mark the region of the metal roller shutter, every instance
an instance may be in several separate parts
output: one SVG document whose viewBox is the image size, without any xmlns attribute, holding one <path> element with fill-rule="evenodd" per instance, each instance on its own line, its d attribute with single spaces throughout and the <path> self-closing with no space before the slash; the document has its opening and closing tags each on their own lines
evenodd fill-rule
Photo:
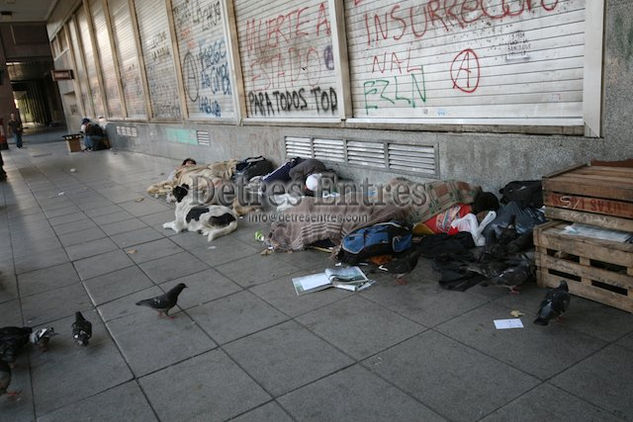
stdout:
<svg viewBox="0 0 633 422">
<path fill-rule="evenodd" d="M 172 44 L 168 25 L 167 10 L 164 0 L 136 0 L 135 5 L 146 73 L 153 118 L 164 120 L 181 120 L 181 113 L 178 88 L 172 50 Z"/>
<path fill-rule="evenodd" d="M 87 75 L 85 68 L 83 64 L 83 60 L 80 48 L 80 43 L 77 32 L 75 19 L 73 17 L 69 22 L 68 26 L 70 39 L 76 66 L 75 69 L 75 77 L 78 81 L 79 90 L 79 94 L 82 106 L 82 113 L 86 116 L 94 116 L 94 111 L 91 98 Z"/>
<path fill-rule="evenodd" d="M 327 1 L 307 0 L 272 0 L 263 2 L 258 0 L 234 0 L 235 11 L 244 86 L 245 103 L 248 117 L 265 118 L 295 118 L 336 117 L 338 113 L 338 99 L 331 32 L 334 23 L 330 21 L 330 13 Z"/>
<path fill-rule="evenodd" d="M 146 119 L 147 115 L 144 99 L 145 95 L 141 78 L 136 45 L 131 20 L 128 0 L 108 0 L 112 24 L 112 30 L 120 65 L 119 71 L 122 79 L 123 93 L 128 115 L 127 117 L 133 119 Z"/>
<path fill-rule="evenodd" d="M 354 117 L 365 119 L 411 119 L 441 123 L 583 125 L 583 76 L 585 33 L 585 0 L 405 0 L 399 1 L 377 0 L 345 0 L 346 25 Z"/>
<path fill-rule="evenodd" d="M 198 0 L 172 0 L 172 11 L 180 59 L 188 113 L 189 118 L 199 119 L 234 118 L 233 88 L 231 82 L 231 70 L 225 33 L 226 13 L 223 9 L 221 0 L 202 2 Z"/>
<path fill-rule="evenodd" d="M 97 34 L 96 41 L 99 51 L 99 56 L 103 80 L 104 81 L 108 112 L 108 117 L 122 117 L 122 110 L 115 68 L 106 20 L 104 12 L 102 0 L 89 0 L 89 8 L 92 16 L 95 34 Z"/>
<path fill-rule="evenodd" d="M 86 13 L 83 7 L 80 7 L 76 14 L 78 27 L 84 54 L 86 70 L 93 105 L 95 114 L 89 117 L 96 118 L 100 116 L 105 116 L 105 112 L 101 95 L 99 79 L 97 71 L 95 58 L 92 45 L 89 26 Z"/>
<path fill-rule="evenodd" d="M 119 71 L 122 79 L 123 93 L 129 118 L 136 119 L 147 119 L 147 112 L 145 102 L 145 94 L 140 72 L 141 72 L 137 55 L 138 54 L 131 20 L 128 0 L 109 0 L 109 5 L 112 23 L 112 29 L 119 60 L 120 67 Z"/>
</svg>

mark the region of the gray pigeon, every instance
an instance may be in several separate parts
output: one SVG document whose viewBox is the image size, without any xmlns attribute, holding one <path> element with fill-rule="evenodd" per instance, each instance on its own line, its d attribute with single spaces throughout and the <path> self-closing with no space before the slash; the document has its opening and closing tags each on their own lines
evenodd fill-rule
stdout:
<svg viewBox="0 0 633 422">
<path fill-rule="evenodd" d="M 563 280 L 561 280 L 559 286 L 556 288 L 549 290 L 540 306 L 536 319 L 533 323 L 540 325 L 548 325 L 549 321 L 554 318 L 558 318 L 563 315 L 568 308 L 570 303 L 570 296 L 567 283 Z"/>
<path fill-rule="evenodd" d="M 29 339 L 31 343 L 39 346 L 42 351 L 46 351 L 51 338 L 57 334 L 53 327 L 45 327 L 37 330 L 30 334 Z"/>
<path fill-rule="evenodd" d="M 491 285 L 509 288 L 511 294 L 519 294 L 517 287 L 521 285 L 533 277 L 533 269 L 530 263 L 523 263 L 518 266 L 508 268 L 490 280 Z"/>
<path fill-rule="evenodd" d="M 187 287 L 184 283 L 180 283 L 166 293 L 162 295 L 157 296 L 153 298 L 142 300 L 136 303 L 136 305 L 141 306 L 145 306 L 149 307 L 158 311 L 160 317 L 162 313 L 171 318 L 168 314 L 169 310 L 175 306 L 176 306 L 178 297 L 182 290 Z"/>
<path fill-rule="evenodd" d="M 10 385 L 12 376 L 11 369 L 7 362 L 0 360 L 0 396 L 6 394 L 14 397 L 19 395 L 19 392 L 8 392 L 8 386 Z"/>
</svg>

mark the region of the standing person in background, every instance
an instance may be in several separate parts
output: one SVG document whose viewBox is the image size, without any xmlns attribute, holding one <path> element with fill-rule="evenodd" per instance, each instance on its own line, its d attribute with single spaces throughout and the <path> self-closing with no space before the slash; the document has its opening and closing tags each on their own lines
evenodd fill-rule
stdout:
<svg viewBox="0 0 633 422">
<path fill-rule="evenodd" d="M 7 124 L 10 129 L 11 135 L 12 133 L 15 138 L 17 148 L 22 148 L 22 135 L 23 129 L 21 121 L 18 119 L 16 119 L 15 113 L 10 113 L 10 119 Z"/>
<path fill-rule="evenodd" d="M 0 181 L 2 181 L 6 179 L 6 173 L 3 168 L 3 164 L 4 166 L 2 155 L 0 151 Z"/>
</svg>

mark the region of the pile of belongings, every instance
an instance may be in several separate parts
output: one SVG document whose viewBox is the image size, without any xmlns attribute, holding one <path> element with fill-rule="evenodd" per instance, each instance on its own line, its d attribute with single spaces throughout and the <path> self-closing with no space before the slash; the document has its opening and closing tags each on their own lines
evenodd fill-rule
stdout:
<svg viewBox="0 0 633 422">
<path fill-rule="evenodd" d="M 450 180 L 419 184 L 398 177 L 382 188 L 379 201 L 367 201 L 367 197 L 354 192 L 339 197 L 332 203 L 323 204 L 314 198 L 307 198 L 285 212 L 296 217 L 307 216 L 311 219 L 290 218 L 273 224 L 266 240 L 271 248 L 284 251 L 304 249 L 313 245 L 333 245 L 333 255 L 338 261 L 351 265 L 367 262 L 396 275 L 397 279 L 413 270 L 420 256 L 432 259 L 434 267 L 440 274 L 440 286 L 449 289 L 463 291 L 479 283 L 504 287 L 515 293 L 517 286 L 534 278 L 532 229 L 545 221 L 542 211 L 540 185 L 532 187 L 531 182 L 514 182 L 502 189 L 501 205 L 494 193 L 482 192 L 480 187 L 463 182 Z M 423 192 L 424 201 L 420 203 L 400 203 L 389 193 L 397 191 L 396 187 L 403 184 L 413 191 Z M 535 200 L 523 198 L 528 190 Z M 351 215 L 359 218 L 353 221 L 344 217 Z"/>
<path fill-rule="evenodd" d="M 274 250 L 301 250 L 317 242 L 327 241 L 339 246 L 342 239 L 356 230 L 376 224 L 392 221 L 403 222 L 411 226 L 411 219 L 419 221 L 419 216 L 432 215 L 431 209 L 446 210 L 458 200 L 466 200 L 472 198 L 478 189 L 465 183 L 452 181 L 423 184 L 412 182 L 406 179 L 397 178 L 382 186 L 380 191 L 359 191 L 343 189 L 346 194 L 335 196 L 326 201 L 308 197 L 284 213 L 289 216 L 284 221 L 273 223 L 267 241 Z M 409 192 L 421 192 L 423 201 L 398 201 L 392 193 L 398 191 L 397 187 L 404 187 Z"/>
<path fill-rule="evenodd" d="M 484 246 L 476 244 L 474 237 L 461 232 L 454 236 L 446 234 L 427 236 L 421 240 L 422 255 L 434 259 L 434 268 L 440 273 L 440 285 L 447 289 L 463 291 L 477 284 L 496 286 L 509 289 L 511 293 L 517 293 L 517 287 L 526 282 L 533 280 L 535 273 L 533 245 L 533 227 L 546 222 L 542 209 L 542 193 L 539 181 L 510 182 L 501 191 L 501 205 L 496 212 L 496 217 L 486 225 L 480 233 L 484 240 Z"/>
<path fill-rule="evenodd" d="M 324 200 L 318 197 L 306 197 L 295 206 L 284 211 L 288 218 L 272 224 L 270 232 L 266 239 L 269 245 L 275 250 L 285 251 L 292 250 L 302 250 L 318 242 L 328 241 L 338 246 L 344 237 L 359 229 L 381 223 L 396 221 L 412 226 L 421 221 L 425 221 L 436 213 L 445 211 L 457 203 L 472 203 L 476 194 L 481 188 L 463 182 L 451 181 L 444 181 L 425 184 L 417 183 L 401 178 L 395 178 L 385 185 L 377 192 L 348 190 L 343 189 L 346 193 Z M 415 194 L 418 200 L 404 201 L 401 196 L 394 193 L 405 191 Z"/>
</svg>

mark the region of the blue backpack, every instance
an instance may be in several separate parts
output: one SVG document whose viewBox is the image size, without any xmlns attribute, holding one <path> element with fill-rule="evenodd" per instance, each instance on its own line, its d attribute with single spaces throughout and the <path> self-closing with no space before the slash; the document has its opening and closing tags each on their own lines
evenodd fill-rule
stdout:
<svg viewBox="0 0 633 422">
<path fill-rule="evenodd" d="M 391 254 L 397 254 L 408 250 L 412 245 L 412 233 L 408 228 L 396 222 L 386 222 L 359 229 L 349 234 L 343 238 L 340 249 L 337 255 L 337 259 L 342 262 L 353 265 L 365 259 L 373 256 Z"/>
</svg>

